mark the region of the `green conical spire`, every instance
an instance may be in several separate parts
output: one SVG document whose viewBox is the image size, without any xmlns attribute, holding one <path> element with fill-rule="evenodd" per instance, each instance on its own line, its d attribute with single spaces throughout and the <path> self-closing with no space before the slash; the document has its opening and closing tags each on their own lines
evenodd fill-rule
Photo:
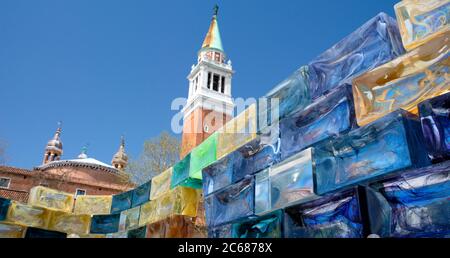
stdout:
<svg viewBox="0 0 450 258">
<path fill-rule="evenodd" d="M 214 12 L 210 26 L 207 34 L 202 45 L 202 49 L 201 50 L 209 49 L 213 49 L 218 50 L 222 52 L 224 52 L 218 24 L 217 20 L 218 8 L 217 4 L 214 8 Z"/>
</svg>

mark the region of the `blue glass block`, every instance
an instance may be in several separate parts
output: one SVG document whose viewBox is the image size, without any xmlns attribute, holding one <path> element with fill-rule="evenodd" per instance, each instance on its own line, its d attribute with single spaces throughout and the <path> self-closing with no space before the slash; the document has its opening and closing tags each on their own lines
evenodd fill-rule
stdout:
<svg viewBox="0 0 450 258">
<path fill-rule="evenodd" d="M 426 146 L 430 158 L 435 161 L 439 161 L 449 159 L 450 155 L 450 93 L 448 93 L 425 101 L 419 104 L 419 111 L 421 119 L 422 129 L 425 139 Z"/>
<path fill-rule="evenodd" d="M 398 110 L 370 124 L 352 131 L 346 135 L 340 136 L 323 142 L 314 147 L 314 160 L 315 164 L 314 179 L 314 192 L 319 195 L 325 194 L 357 184 L 375 180 L 390 173 L 411 167 L 421 167 L 430 164 L 430 162 L 423 147 L 424 141 L 420 126 L 420 122 L 405 111 Z"/>
<path fill-rule="evenodd" d="M 324 96 L 317 99 L 314 103 L 303 109 L 280 121 L 281 141 L 281 157 L 284 159 L 316 143 L 333 136 L 337 136 L 350 130 L 357 127 L 356 124 L 351 85 L 343 85 Z"/>
<path fill-rule="evenodd" d="M 5 220 L 7 215 L 8 211 L 11 201 L 11 200 L 3 198 L 0 198 L 0 221 L 1 221 Z"/>
<path fill-rule="evenodd" d="M 356 76 L 364 72 L 379 66 L 403 54 L 404 52 L 396 20 L 384 13 L 380 13 L 348 36 L 309 63 L 309 83 L 311 98 L 315 99 L 321 96 L 335 87 L 345 84 L 351 84 L 351 80 Z"/>
<path fill-rule="evenodd" d="M 151 182 L 151 181 L 148 182 L 138 187 L 133 190 L 132 199 L 132 203 L 131 208 L 137 207 L 138 206 L 150 200 Z"/>
<path fill-rule="evenodd" d="M 311 103 L 308 86 L 308 66 L 303 66 L 278 85 L 263 97 L 265 98 L 263 102 L 259 101 L 258 106 L 258 128 L 264 128 L 268 125 L 272 125 L 272 121 L 276 121 L 287 116 L 295 110 L 303 108 Z M 279 118 L 273 118 L 273 112 L 278 113 Z"/>
<path fill-rule="evenodd" d="M 284 230 L 286 238 L 360 238 L 364 236 L 364 228 L 359 199 L 356 189 L 352 189 L 343 192 L 321 198 L 307 203 L 294 206 L 285 209 Z"/>
<path fill-rule="evenodd" d="M 23 238 L 66 238 L 68 234 L 64 233 L 55 231 L 46 230 L 38 228 L 30 227 L 29 226 L 26 230 L 25 237 Z"/>
<path fill-rule="evenodd" d="M 428 237 L 432 238 L 445 237 L 450 237 L 450 161 L 437 164 L 423 168 L 407 171 L 395 177 L 371 185 L 367 190 L 367 198 L 369 209 L 370 224 L 372 233 L 377 234 L 382 237 Z"/>
<path fill-rule="evenodd" d="M 202 170 L 203 184 L 203 191 L 204 197 L 223 188 L 237 181 L 235 177 L 239 172 L 243 171 L 242 167 L 244 159 L 243 155 L 239 151 L 235 151 L 216 162 Z"/>
<path fill-rule="evenodd" d="M 208 229 L 208 238 L 232 238 L 232 224 L 226 224 L 211 228 Z"/>
<path fill-rule="evenodd" d="M 258 218 L 236 223 L 233 224 L 232 235 L 233 238 L 282 238 L 283 234 L 282 227 L 284 215 L 282 209 Z"/>
<path fill-rule="evenodd" d="M 90 233 L 93 234 L 105 234 L 118 232 L 120 219 L 120 214 L 112 214 L 110 215 L 93 215 L 91 221 Z"/>
<path fill-rule="evenodd" d="M 259 215 L 266 213 L 298 203 L 305 202 L 316 198 L 314 192 L 313 171 L 312 148 L 309 148 L 274 166 L 255 175 L 255 214 Z"/>
<path fill-rule="evenodd" d="M 111 214 L 116 214 L 120 213 L 120 212 L 131 208 L 133 195 L 133 190 L 126 192 L 114 195 L 113 194 L 111 209 Z"/>
<path fill-rule="evenodd" d="M 265 213 L 271 210 L 270 193 L 270 191 L 269 168 L 265 170 L 260 172 L 255 175 L 255 214 L 260 214 Z"/>
<path fill-rule="evenodd" d="M 247 176 L 247 177 L 235 184 L 229 186 L 217 192 L 205 197 L 205 206 L 206 222 L 209 228 L 248 217 L 254 214 L 254 176 Z"/>
<path fill-rule="evenodd" d="M 233 152 L 204 169 L 203 170 L 203 193 L 206 196 L 227 186 L 242 180 L 245 176 L 254 174 L 278 162 L 281 156 L 279 150 L 278 130 L 275 130 L 275 135 L 270 136 L 267 134 L 258 136 L 257 138 L 244 145 L 237 150 Z"/>
<path fill-rule="evenodd" d="M 127 233 L 127 238 L 146 238 L 147 225 L 136 229 L 130 230 Z"/>
</svg>

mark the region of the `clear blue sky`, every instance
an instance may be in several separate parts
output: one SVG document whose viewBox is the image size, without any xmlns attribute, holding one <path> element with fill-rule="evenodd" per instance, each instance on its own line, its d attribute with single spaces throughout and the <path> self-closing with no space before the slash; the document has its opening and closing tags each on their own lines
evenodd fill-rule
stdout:
<svg viewBox="0 0 450 258">
<path fill-rule="evenodd" d="M 236 71 L 232 87 L 234 97 L 258 97 L 263 95 L 292 72 L 340 40 L 379 12 L 385 12 L 394 17 L 393 5 L 400 0 L 275 0 L 270 1 L 252 0 L 176 0 L 132 0 L 51 0 L 2 0 L 0 4 L 0 137 L 8 142 L 9 165 L 30 168 L 41 163 L 46 142 L 53 136 L 58 121 L 63 120 L 64 159 L 76 158 L 84 143 L 89 143 L 89 155 L 102 161 L 109 163 L 119 144 L 121 133 L 126 135 L 128 153 L 135 158 L 141 150 L 145 139 L 158 135 L 163 130 L 170 130 L 170 122 L 174 112 L 169 109 L 174 98 L 187 96 L 188 88 L 187 77 L 208 28 L 214 4 L 220 4 L 219 23 L 224 47 Z"/>
</svg>

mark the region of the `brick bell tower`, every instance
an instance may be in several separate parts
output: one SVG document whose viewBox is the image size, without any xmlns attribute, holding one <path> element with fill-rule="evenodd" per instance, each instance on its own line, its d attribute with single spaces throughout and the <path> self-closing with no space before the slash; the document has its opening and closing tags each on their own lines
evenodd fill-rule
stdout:
<svg viewBox="0 0 450 258">
<path fill-rule="evenodd" d="M 192 66 L 190 74 L 187 78 L 189 81 L 189 92 L 187 104 L 182 111 L 184 115 L 183 120 L 183 128 L 182 143 L 180 157 L 182 158 L 188 154 L 191 150 L 202 142 L 209 136 L 231 119 L 233 115 L 234 105 L 231 95 L 231 80 L 234 72 L 232 68 L 231 61 L 227 59 L 223 48 L 217 20 L 218 7 L 216 4 L 209 29 L 203 43 L 202 47 L 198 53 L 198 63 Z"/>
</svg>

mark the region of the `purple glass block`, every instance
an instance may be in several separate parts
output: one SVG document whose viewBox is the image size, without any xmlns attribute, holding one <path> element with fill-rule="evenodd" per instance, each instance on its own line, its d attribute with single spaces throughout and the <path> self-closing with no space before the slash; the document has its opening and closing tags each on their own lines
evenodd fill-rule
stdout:
<svg viewBox="0 0 450 258">
<path fill-rule="evenodd" d="M 309 64 L 309 83 L 311 98 L 316 99 L 332 89 L 344 84 L 351 84 L 351 80 L 356 76 L 364 72 L 379 66 L 403 54 L 404 50 L 401 39 L 396 20 L 383 13 L 382 12 L 367 22 L 361 27 L 346 37 L 338 43 L 320 55 Z"/>
<path fill-rule="evenodd" d="M 313 158 L 315 163 L 314 178 L 314 192 L 319 195 L 325 194 L 358 184 L 367 182 L 371 182 L 394 172 L 413 167 L 416 168 L 426 166 L 431 163 L 424 149 L 424 141 L 420 126 L 420 122 L 409 113 L 402 110 L 398 110 L 370 124 L 352 131 L 345 135 L 326 140 L 314 147 L 314 153 Z"/>
<path fill-rule="evenodd" d="M 355 188 L 343 192 L 328 196 L 303 204 L 293 206 L 285 209 L 284 230 L 286 238 L 360 238 L 364 236 L 364 221 L 361 214 L 361 206 L 357 190 Z"/>
<path fill-rule="evenodd" d="M 367 201 L 369 209 L 370 228 L 373 234 L 377 234 L 382 237 L 388 237 L 415 238 L 422 237 L 431 238 L 450 237 L 450 161 L 436 164 L 423 168 L 406 171 L 399 175 L 376 183 L 367 188 Z"/>
<path fill-rule="evenodd" d="M 229 186 L 217 192 L 205 197 L 205 206 L 206 222 L 209 228 L 215 227 L 229 222 L 234 221 L 254 215 L 254 176 L 247 176 L 247 177 L 235 184 Z"/>
<path fill-rule="evenodd" d="M 425 137 L 425 141 L 429 156 L 434 161 L 440 161 L 449 159 L 450 155 L 450 93 L 448 93 L 443 95 L 427 100 L 419 104 L 419 110 L 423 133 Z"/>
<path fill-rule="evenodd" d="M 337 136 L 350 130 L 357 127 L 356 123 L 355 116 L 351 85 L 343 85 L 324 96 L 317 99 L 314 103 L 303 109 L 280 121 L 281 149 L 281 157 L 283 160 L 318 142 L 333 136 Z"/>
</svg>

